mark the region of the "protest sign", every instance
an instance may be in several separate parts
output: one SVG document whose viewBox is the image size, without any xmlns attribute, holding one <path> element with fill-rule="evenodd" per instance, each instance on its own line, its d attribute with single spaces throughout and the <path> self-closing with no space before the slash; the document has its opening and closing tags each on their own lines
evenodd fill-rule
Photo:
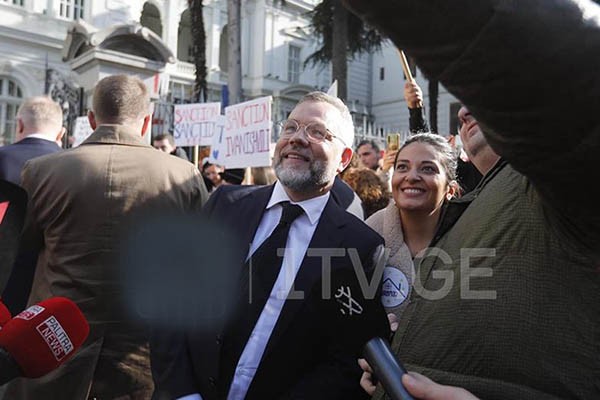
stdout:
<svg viewBox="0 0 600 400">
<path fill-rule="evenodd" d="M 272 126 L 271 115 L 271 104 L 272 98 L 268 96 L 237 104 L 225 108 L 226 123 L 221 142 L 217 143 L 219 154 L 220 164 L 228 168 L 258 167 L 271 165 L 270 148 Z"/>
<path fill-rule="evenodd" d="M 225 146 L 226 141 L 225 136 L 226 116 L 220 115 L 215 120 L 214 130 L 213 141 L 211 145 L 210 154 L 208 158 L 210 163 L 219 165 L 224 166 L 225 164 L 224 156 L 226 151 Z"/>
<path fill-rule="evenodd" d="M 196 146 L 211 145 L 213 138 L 215 118 L 220 114 L 220 103 L 216 102 L 214 103 L 204 103 L 175 105 L 174 114 L 174 130 L 173 134 L 176 146 Z"/>
<path fill-rule="evenodd" d="M 93 129 L 91 127 L 87 116 L 80 116 L 75 119 L 73 131 L 72 136 L 73 140 L 72 147 L 76 147 L 78 146 L 93 133 Z"/>
</svg>

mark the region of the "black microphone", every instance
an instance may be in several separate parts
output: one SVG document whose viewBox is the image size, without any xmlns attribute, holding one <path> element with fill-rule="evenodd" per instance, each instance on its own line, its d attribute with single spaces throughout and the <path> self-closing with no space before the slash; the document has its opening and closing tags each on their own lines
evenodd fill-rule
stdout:
<svg viewBox="0 0 600 400">
<path fill-rule="evenodd" d="M 370 340 L 364 347 L 364 354 L 365 358 L 371 367 L 375 376 L 378 378 L 389 397 L 393 400 L 415 400 L 404 387 L 401 381 L 403 375 L 407 373 L 404 367 L 394 355 L 387 342 L 377 337 Z"/>
</svg>

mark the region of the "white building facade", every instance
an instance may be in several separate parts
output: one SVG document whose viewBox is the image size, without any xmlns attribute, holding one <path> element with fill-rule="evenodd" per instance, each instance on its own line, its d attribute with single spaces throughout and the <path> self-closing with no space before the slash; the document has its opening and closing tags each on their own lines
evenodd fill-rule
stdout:
<svg viewBox="0 0 600 400">
<path fill-rule="evenodd" d="M 90 98 L 95 83 L 105 76 L 116 73 L 136 74 L 146 81 L 157 104 L 153 127 L 154 135 L 170 128 L 169 112 L 172 104 L 191 101 L 195 69 L 192 61 L 190 20 L 187 0 L 0 0 L 0 51 L 4 56 L 0 61 L 0 145 L 14 142 L 14 119 L 18 105 L 27 97 L 49 93 L 62 104 L 71 116 L 83 115 L 91 103 Z M 313 90 L 327 90 L 331 83 L 330 66 L 304 67 L 304 60 L 317 49 L 318 43 L 309 28 L 308 13 L 319 0 L 243 0 L 241 21 L 243 94 L 245 99 L 273 95 L 273 115 L 275 120 L 284 119 L 301 96 Z M 381 52 L 358 57 L 348 64 L 348 105 L 355 119 L 358 138 L 374 137 L 381 141 L 387 132 L 408 130 L 407 110 L 403 98 L 403 76 L 395 49 L 387 44 Z M 204 25 L 206 36 L 206 58 L 209 101 L 220 101 L 227 81 L 227 9 L 225 0 L 203 0 Z M 439 133 L 449 133 L 451 104 L 456 101 L 440 87 L 438 114 Z M 425 92 L 428 86 L 421 76 L 417 76 Z"/>
</svg>

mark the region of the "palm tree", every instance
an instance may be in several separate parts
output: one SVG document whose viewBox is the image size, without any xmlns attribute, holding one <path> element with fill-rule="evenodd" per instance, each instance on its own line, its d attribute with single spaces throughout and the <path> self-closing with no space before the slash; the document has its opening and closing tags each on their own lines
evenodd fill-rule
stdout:
<svg viewBox="0 0 600 400">
<path fill-rule="evenodd" d="M 190 11 L 191 29 L 193 49 L 193 56 L 195 67 L 195 79 L 193 93 L 193 102 L 207 102 L 207 79 L 206 56 L 206 39 L 203 18 L 203 7 L 202 0 L 188 0 L 188 7 Z"/>
<path fill-rule="evenodd" d="M 332 62 L 332 79 L 338 81 L 338 97 L 345 101 L 347 97 L 347 66 L 348 56 L 352 57 L 367 52 L 379 50 L 384 39 L 377 31 L 366 26 L 362 20 L 351 13 L 341 4 L 341 0 L 322 0 L 310 14 L 311 26 L 321 42 L 321 47 L 306 59 L 304 65 L 326 64 Z"/>
<path fill-rule="evenodd" d="M 227 26 L 228 42 L 228 80 L 229 104 L 235 104 L 241 102 L 242 98 L 242 85 L 241 62 L 241 0 L 227 0 L 228 22 Z"/>
</svg>

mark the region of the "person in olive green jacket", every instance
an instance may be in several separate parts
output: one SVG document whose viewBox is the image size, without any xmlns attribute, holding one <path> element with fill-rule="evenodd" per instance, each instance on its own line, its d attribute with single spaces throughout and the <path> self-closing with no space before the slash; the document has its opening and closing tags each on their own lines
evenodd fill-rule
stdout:
<svg viewBox="0 0 600 400">
<path fill-rule="evenodd" d="M 491 147 L 498 156 L 476 189 L 462 198 L 451 202 L 431 245 L 438 253 L 421 259 L 412 296 L 393 339 L 393 347 L 408 369 L 418 371 L 443 385 L 461 386 L 483 399 L 556 399 L 561 398 L 598 399 L 600 384 L 600 334 L 600 216 L 593 188 L 600 180 L 597 156 L 600 152 L 600 74 L 600 53 L 600 7 L 588 1 L 562 0 L 536 0 L 517 2 L 497 0 L 459 1 L 423 0 L 345 0 L 416 60 L 426 77 L 438 80 L 468 107 L 460 112 L 463 125 L 461 136 L 473 160 L 476 150 Z"/>
</svg>

